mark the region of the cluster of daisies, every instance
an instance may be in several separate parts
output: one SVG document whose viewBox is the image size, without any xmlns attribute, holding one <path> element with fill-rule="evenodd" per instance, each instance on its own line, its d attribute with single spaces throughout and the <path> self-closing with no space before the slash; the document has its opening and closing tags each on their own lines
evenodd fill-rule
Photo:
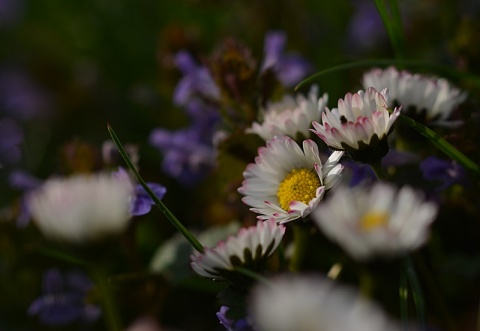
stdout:
<svg viewBox="0 0 480 331">
<path fill-rule="evenodd" d="M 394 130 L 394 124 L 402 112 L 421 112 L 425 125 L 456 125 L 455 121 L 449 121 L 451 113 L 466 97 L 465 93 L 453 87 L 444 79 L 413 74 L 390 67 L 386 69 L 374 69 L 363 76 L 364 89 L 340 99 L 336 108 L 327 109 L 328 95 L 319 96 L 318 87 L 312 87 L 307 96 L 286 96 L 280 101 L 268 104 L 263 111 L 263 120 L 253 124 L 246 132 L 258 135 L 266 141 L 265 146 L 258 149 L 258 155 L 243 173 L 244 181 L 238 191 L 243 197 L 243 201 L 258 218 L 256 225 L 240 229 L 238 233 L 212 247 L 191 254 L 191 267 L 200 276 L 227 281 L 233 286 L 247 286 L 248 280 L 244 270 L 260 275 L 264 274 L 269 260 L 281 244 L 290 222 L 310 222 L 354 259 L 361 262 L 378 256 L 389 257 L 405 255 L 427 242 L 430 223 L 436 218 L 437 206 L 425 199 L 422 193 L 408 186 L 398 187 L 383 181 L 369 186 L 347 187 L 342 179 L 344 168 L 340 160 L 347 157 L 361 163 L 376 165 L 387 154 L 389 147 L 387 138 Z M 325 277 L 284 275 L 275 277 L 268 284 L 260 282 L 250 290 L 247 320 L 233 321 L 228 317 L 228 307 L 223 307 L 218 314 L 221 323 L 229 330 L 395 330 L 396 326 L 379 308 L 350 288 L 346 288 Z M 118 234 L 125 229 L 130 218 L 129 207 L 135 198 L 135 187 L 128 176 L 116 176 L 109 173 L 63 179 L 52 179 L 30 194 L 28 199 L 29 209 L 38 228 L 48 237 L 59 240 L 87 243 L 106 236 Z M 328 157 L 320 152 L 317 136 L 333 151 Z M 295 139 L 300 136 L 307 138 L 299 145 Z"/>
</svg>

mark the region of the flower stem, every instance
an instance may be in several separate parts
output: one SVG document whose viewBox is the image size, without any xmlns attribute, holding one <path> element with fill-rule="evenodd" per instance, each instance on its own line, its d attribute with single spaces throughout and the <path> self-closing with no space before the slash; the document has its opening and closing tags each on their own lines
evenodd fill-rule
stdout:
<svg viewBox="0 0 480 331">
<path fill-rule="evenodd" d="M 173 214 L 154 193 L 139 174 L 123 147 L 121 143 L 110 124 L 107 124 L 108 131 L 120 153 L 129 168 L 135 176 L 137 180 L 142 186 L 160 210 L 180 233 L 184 236 L 195 249 L 201 253 L 205 252 L 204 251 L 204 247 L 202 245 L 193 235 Z"/>
<path fill-rule="evenodd" d="M 407 280 L 404 267 L 400 272 L 399 299 L 400 297 L 400 312 L 401 322 L 404 330 L 408 330 L 408 289 Z"/>
<path fill-rule="evenodd" d="M 391 14 L 390 16 L 387 10 L 387 7 L 384 0 L 375 0 L 375 4 L 383 22 L 389 36 L 390 41 L 392 45 L 396 58 L 400 59 L 404 58 L 404 43 L 403 32 L 401 26 L 400 14 L 397 1 L 393 0 L 389 1 L 390 3 L 390 8 Z"/>
<path fill-rule="evenodd" d="M 388 178 L 383 169 L 381 164 L 381 160 L 378 161 L 370 164 L 370 165 L 376 176 L 379 181 L 387 181 Z"/>
<path fill-rule="evenodd" d="M 415 268 L 411 259 L 410 256 L 407 256 L 404 261 L 404 269 L 412 289 L 412 295 L 414 302 L 419 326 L 420 330 L 426 330 L 425 302 L 420 282 L 416 273 Z"/>
<path fill-rule="evenodd" d="M 257 273 L 254 272 L 246 268 L 237 266 L 237 267 L 234 268 L 234 270 L 250 278 L 259 282 L 261 282 L 267 285 L 272 285 L 272 282 L 266 278 Z"/>
<path fill-rule="evenodd" d="M 110 284 L 104 271 L 99 267 L 92 266 L 90 270 L 90 273 L 98 289 L 101 298 L 102 304 L 102 310 L 104 318 L 108 331 L 121 331 L 122 329 L 120 316 L 118 312 L 117 307 L 113 299 Z"/>
<path fill-rule="evenodd" d="M 308 228 L 303 224 L 293 224 L 293 230 L 294 250 L 293 255 L 290 261 L 289 268 L 291 271 L 296 272 L 300 271 L 304 258 L 307 248 L 308 241 L 309 237 Z"/>
</svg>

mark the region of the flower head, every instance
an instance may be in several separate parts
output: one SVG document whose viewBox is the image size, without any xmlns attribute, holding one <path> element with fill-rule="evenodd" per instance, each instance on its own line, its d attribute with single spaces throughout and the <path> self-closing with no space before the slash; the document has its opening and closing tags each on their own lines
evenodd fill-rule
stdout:
<svg viewBox="0 0 480 331">
<path fill-rule="evenodd" d="M 51 269 L 44 273 L 43 282 L 43 291 L 42 296 L 36 299 L 30 306 L 28 310 L 28 315 L 38 315 L 42 324 L 49 325 L 64 325 L 80 321 L 91 322 L 95 321 L 101 315 L 101 310 L 98 306 L 91 304 L 86 304 L 85 299 L 88 293 L 93 286 L 92 282 L 82 272 L 73 271 L 63 274 L 57 269 Z"/>
<path fill-rule="evenodd" d="M 319 119 L 322 111 L 325 107 L 328 101 L 328 95 L 324 94 L 321 98 L 318 98 L 318 88 L 314 85 L 310 90 L 308 98 L 300 94 L 295 97 L 288 95 L 284 96 L 282 100 L 277 102 L 269 103 L 265 109 L 263 123 L 254 122 L 251 128 L 247 129 L 246 133 L 256 133 L 262 138 L 267 141 L 277 135 L 287 135 L 295 138 L 297 133 L 301 133 L 307 138 L 312 121 Z"/>
<path fill-rule="evenodd" d="M 379 92 L 373 88 L 369 88 L 365 91 L 360 91 L 355 94 L 348 93 L 345 98 L 338 101 L 338 108 L 334 108 L 330 111 L 327 107 L 322 115 L 322 124 L 315 121 L 312 124 L 314 128 L 312 131 L 333 149 L 347 151 L 354 160 L 363 163 L 376 162 L 388 153 L 388 143 L 386 138 L 391 131 L 393 124 L 400 114 L 401 107 L 395 109 L 391 115 L 388 111 L 387 107 L 388 91 L 386 90 Z"/>
<path fill-rule="evenodd" d="M 271 286 L 260 283 L 253 289 L 250 304 L 253 323 L 258 331 L 342 331 L 346 330 L 371 331 L 398 330 L 397 326 L 390 320 L 380 308 L 373 303 L 363 298 L 355 291 L 347 287 L 340 286 L 328 279 L 311 276 L 280 276 L 273 279 Z"/>
<path fill-rule="evenodd" d="M 55 178 L 48 180 L 39 188 L 29 195 L 28 203 L 31 214 L 39 230 L 46 236 L 52 239 L 77 243 L 84 243 L 99 239 L 103 237 L 120 233 L 127 227 L 130 216 L 129 211 L 130 200 L 133 195 L 133 184 L 128 180 L 120 180 L 109 174 L 102 173 L 93 175 L 78 175 L 67 178 Z"/>
<path fill-rule="evenodd" d="M 366 260 L 378 255 L 389 257 L 403 254 L 416 249 L 427 241 L 429 224 L 435 219 L 437 211 L 436 205 L 430 202 L 423 201 L 421 193 L 415 191 L 409 187 L 403 187 L 398 190 L 394 187 L 383 183 L 378 183 L 369 189 L 360 186 L 350 189 L 343 187 L 339 187 L 330 198 L 315 210 L 312 216 L 313 220 L 326 235 L 335 241 L 353 257 L 358 260 Z"/>
<path fill-rule="evenodd" d="M 303 151 L 293 139 L 287 136 L 279 136 L 267 142 L 267 146 L 259 149 L 259 154 L 253 164 L 249 164 L 243 174 L 244 180 L 238 191 L 245 196 L 241 201 L 252 207 L 251 210 L 259 214 L 258 219 L 266 219 L 273 218 L 278 222 L 282 223 L 308 216 L 321 200 L 326 190 L 334 186 L 340 178 L 343 166 L 338 163 L 344 152 L 334 152 L 323 166 L 319 156 L 318 146 L 311 140 L 303 141 Z"/>
<path fill-rule="evenodd" d="M 285 231 L 285 226 L 277 224 L 273 219 L 265 221 L 258 221 L 255 226 L 240 229 L 237 235 L 228 237 L 225 241 L 222 241 L 212 248 L 206 247 L 203 254 L 196 251 L 191 255 L 191 266 L 193 270 L 201 276 L 219 279 L 224 279 L 228 280 L 234 271 L 234 267 L 244 267 L 256 271 L 260 271 L 264 266 L 266 261 L 273 253 L 280 243 Z"/>
<path fill-rule="evenodd" d="M 372 87 L 379 89 L 388 88 L 391 97 L 387 101 L 387 105 L 391 108 L 395 105 L 402 105 L 405 112 L 409 115 L 425 124 L 434 125 L 456 125 L 457 123 L 448 120 L 448 119 L 457 106 L 466 99 L 467 94 L 459 89 L 454 87 L 445 79 L 433 76 L 429 77 L 404 71 L 399 71 L 393 66 L 385 69 L 375 68 L 364 74 L 362 83 L 365 88 Z"/>
</svg>

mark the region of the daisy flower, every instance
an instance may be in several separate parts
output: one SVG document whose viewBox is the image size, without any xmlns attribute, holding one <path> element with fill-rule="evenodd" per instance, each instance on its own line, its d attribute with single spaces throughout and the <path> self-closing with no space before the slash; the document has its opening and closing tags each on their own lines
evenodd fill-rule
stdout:
<svg viewBox="0 0 480 331">
<path fill-rule="evenodd" d="M 378 183 L 369 189 L 359 186 L 352 189 L 344 187 L 339 187 L 328 200 L 323 203 L 312 215 L 312 219 L 325 234 L 336 242 L 356 260 L 363 261 L 378 255 L 388 257 L 401 255 L 416 249 L 426 242 L 428 238 L 429 226 L 436 217 L 437 206 L 431 202 L 424 201 L 422 194 L 407 186 L 397 189 L 384 183 Z"/>
<path fill-rule="evenodd" d="M 433 76 L 429 77 L 404 71 L 400 71 L 392 66 L 385 69 L 375 68 L 364 74 L 362 84 L 365 88 L 372 87 L 379 89 L 388 88 L 390 95 L 390 99 L 387 104 L 390 109 L 395 105 L 402 105 L 406 114 L 425 124 L 433 125 L 452 126 L 460 124 L 460 122 L 448 120 L 453 111 L 467 98 L 467 94 L 459 89 L 453 86 L 445 79 Z"/>
<path fill-rule="evenodd" d="M 273 253 L 280 243 L 285 231 L 284 225 L 278 225 L 273 219 L 265 221 L 258 221 L 255 226 L 240 229 L 236 236 L 229 236 L 225 241 L 221 241 L 214 248 L 205 247 L 205 252 L 203 253 L 196 251 L 191 255 L 191 266 L 194 271 L 201 276 L 217 279 L 233 280 L 235 267 L 243 267 L 257 272 L 263 269 L 267 260 Z"/>
<path fill-rule="evenodd" d="M 308 137 L 310 128 L 312 121 L 319 119 L 322 111 L 325 107 L 328 101 L 328 96 L 325 92 L 321 98 L 318 98 L 318 87 L 312 86 L 307 97 L 299 93 L 296 97 L 289 95 L 285 95 L 281 101 L 269 103 L 264 111 L 264 118 L 262 123 L 254 122 L 251 127 L 246 130 L 247 133 L 256 133 L 263 139 L 267 141 L 277 135 L 287 135 L 295 138 L 298 133 L 302 134 L 303 136 Z"/>
<path fill-rule="evenodd" d="M 389 113 L 387 108 L 388 92 L 385 88 L 381 93 L 373 88 L 369 88 L 365 91 L 359 91 L 355 94 L 347 93 L 344 99 L 339 99 L 337 108 L 330 110 L 326 108 L 322 115 L 322 124 L 315 121 L 311 124 L 315 128 L 311 130 L 329 146 L 333 149 L 347 151 L 350 156 L 356 161 L 362 163 L 372 163 L 378 161 L 388 153 L 388 146 L 387 137 L 393 128 L 393 124 L 400 114 L 401 107 L 395 108 L 392 114 Z"/>
<path fill-rule="evenodd" d="M 283 275 L 272 279 L 272 284 L 259 283 L 254 287 L 249 301 L 251 309 L 251 318 L 256 331 L 342 331 L 346 330 L 369 331 L 399 330 L 397 325 L 375 304 L 359 295 L 356 291 L 348 287 L 341 286 L 326 278 L 311 276 L 292 276 Z"/>
<path fill-rule="evenodd" d="M 27 204 L 36 225 L 45 236 L 56 240 L 77 243 L 83 243 L 93 241 L 105 236 L 118 234 L 126 228 L 130 217 L 129 210 L 131 199 L 134 194 L 132 183 L 128 180 L 120 180 L 107 173 L 92 175 L 78 175 L 67 178 L 55 178 L 48 180 L 40 187 L 29 195 Z"/>
<path fill-rule="evenodd" d="M 255 158 L 255 163 L 249 164 L 243 174 L 244 180 L 238 191 L 245 196 L 241 201 L 252 207 L 250 210 L 259 214 L 258 219 L 266 219 L 273 218 L 278 222 L 283 223 L 308 216 L 321 200 L 325 191 L 333 187 L 340 178 L 343 166 L 338 163 L 344 152 L 335 152 L 331 155 L 323 166 L 319 156 L 318 147 L 315 142 L 309 139 L 303 142 L 303 149 L 291 138 L 287 136 L 278 136 L 267 142 L 266 147 L 259 148 L 259 155 Z"/>
</svg>

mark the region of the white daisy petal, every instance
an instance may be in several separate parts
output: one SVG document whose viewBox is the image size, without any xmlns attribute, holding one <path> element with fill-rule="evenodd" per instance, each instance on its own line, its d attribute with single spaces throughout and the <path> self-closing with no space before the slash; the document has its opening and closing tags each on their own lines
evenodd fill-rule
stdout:
<svg viewBox="0 0 480 331">
<path fill-rule="evenodd" d="M 277 136 L 268 142 L 266 148 L 260 149 L 261 153 L 255 158 L 255 164 L 249 165 L 244 173 L 245 178 L 238 192 L 245 196 L 241 201 L 252 207 L 252 211 L 259 214 L 256 218 L 263 219 L 273 217 L 277 222 L 281 223 L 308 216 L 314 208 L 323 197 L 325 188 L 323 184 L 325 180 L 329 183 L 328 189 L 337 183 L 344 166 L 336 166 L 344 152 L 334 152 L 326 162 L 327 167 L 323 169 L 319 154 L 318 147 L 313 140 L 304 140 L 302 149 L 292 138 L 285 136 Z M 278 167 L 274 171 L 272 167 Z M 263 171 L 268 172 L 264 175 Z"/>
<path fill-rule="evenodd" d="M 327 278 L 316 276 L 304 276 L 283 275 L 273 278 L 269 284 L 260 283 L 255 286 L 249 299 L 249 308 L 251 308 L 251 318 L 256 331 L 305 331 L 332 330 L 385 331 L 383 330 L 395 331 L 400 330 L 399 326 L 376 304 L 362 297 L 360 293 L 349 287 L 343 286 Z"/>
<path fill-rule="evenodd" d="M 387 91 L 379 92 L 375 89 L 371 87 L 364 91 L 359 91 L 355 94 L 346 94 L 344 99 L 340 99 L 338 103 L 338 108 L 334 108 L 331 112 L 326 109 L 322 116 L 322 124 L 315 122 L 311 123 L 314 129 L 312 131 L 328 145 L 333 148 L 339 150 L 345 150 L 349 152 L 351 157 L 358 162 L 367 163 L 375 162 L 382 157 L 388 152 L 388 146 L 386 139 L 391 126 L 398 116 L 401 108 L 396 108 L 394 114 L 390 115 L 387 110 L 387 104 L 385 98 Z M 371 140 L 374 136 L 378 137 L 378 140 Z M 360 153 L 365 150 L 364 156 Z"/>
<path fill-rule="evenodd" d="M 320 116 L 328 101 L 328 95 L 324 94 L 322 97 L 318 98 L 318 87 L 313 85 L 307 97 L 299 94 L 296 99 L 290 95 L 286 95 L 280 102 L 269 103 L 264 111 L 264 118 L 262 123 L 254 122 L 250 128 L 245 131 L 248 133 L 256 133 L 262 138 L 267 141 L 278 135 L 286 135 L 294 137 L 299 133 L 307 137 L 309 134 L 309 129 L 312 121 L 320 120 Z"/>
<path fill-rule="evenodd" d="M 131 199 L 134 193 L 132 184 L 128 178 L 115 178 L 112 174 L 102 173 L 93 175 L 78 175 L 67 178 L 56 178 L 48 180 L 38 189 L 30 194 L 28 201 L 28 206 L 35 223 L 41 232 L 47 237 L 55 240 L 83 244 L 100 239 L 105 236 L 120 234 L 127 226 L 131 216 L 128 211 Z"/>
<path fill-rule="evenodd" d="M 362 186 L 358 186 L 352 189 L 344 187 L 338 187 L 329 199 L 321 204 L 312 214 L 312 219 L 325 234 L 341 246 L 354 258 L 361 261 L 377 256 L 391 257 L 404 254 L 424 244 L 428 237 L 428 230 L 429 226 L 436 216 L 437 208 L 433 203 L 423 201 L 421 193 L 415 191 L 409 187 L 404 187 L 398 190 L 394 187 L 383 183 L 378 183 L 369 189 Z"/>
<path fill-rule="evenodd" d="M 240 229 L 236 236 L 231 236 L 224 241 L 222 241 L 212 248 L 206 247 L 204 253 L 195 251 L 191 256 L 191 267 L 198 275 L 219 279 L 224 279 L 228 280 L 228 272 L 233 271 L 236 266 L 249 267 L 251 262 L 245 259 L 245 254 L 250 254 L 254 264 L 258 265 L 260 261 L 268 259 L 280 243 L 286 228 L 272 219 L 264 221 L 259 220 L 255 226 Z M 258 256 L 255 255 L 259 246 L 261 254 Z"/>
<path fill-rule="evenodd" d="M 414 74 L 407 71 L 400 71 L 392 66 L 385 69 L 374 68 L 364 74 L 362 83 L 365 88 L 373 87 L 378 90 L 387 88 L 390 95 L 387 101 L 389 108 L 393 108 L 395 103 L 401 105 L 406 109 L 411 109 L 419 113 L 426 110 L 426 125 L 445 125 L 449 126 L 449 122 L 455 123 L 449 119 L 453 111 L 467 98 L 467 93 L 453 86 L 445 79 L 433 76 L 426 76 L 419 74 Z"/>
</svg>

